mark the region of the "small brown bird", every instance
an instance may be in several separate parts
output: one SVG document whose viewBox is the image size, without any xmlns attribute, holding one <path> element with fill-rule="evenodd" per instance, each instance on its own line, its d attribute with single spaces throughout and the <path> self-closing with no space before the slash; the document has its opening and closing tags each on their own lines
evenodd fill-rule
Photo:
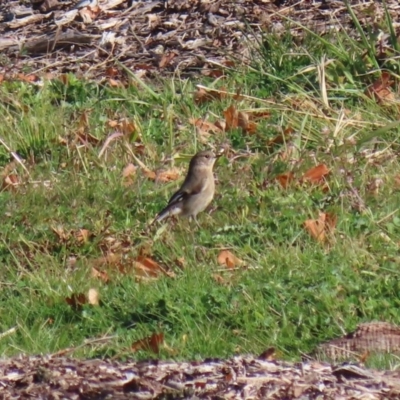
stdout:
<svg viewBox="0 0 400 400">
<path fill-rule="evenodd" d="M 161 221 L 170 216 L 176 215 L 181 216 L 186 216 L 194 219 L 198 225 L 197 218 L 197 214 L 205 210 L 212 200 L 215 192 L 215 185 L 213 171 L 214 162 L 223 154 L 216 155 L 213 151 L 200 151 L 191 159 L 187 175 L 181 187 L 170 199 L 168 204 L 155 218 L 152 222 Z"/>
</svg>

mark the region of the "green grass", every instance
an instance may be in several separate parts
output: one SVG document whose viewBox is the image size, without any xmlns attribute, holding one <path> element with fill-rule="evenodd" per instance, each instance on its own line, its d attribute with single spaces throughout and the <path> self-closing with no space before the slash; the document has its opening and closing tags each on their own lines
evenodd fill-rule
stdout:
<svg viewBox="0 0 400 400">
<path fill-rule="evenodd" d="M 145 84 L 135 81 L 126 89 L 116 89 L 69 77 L 69 83 L 45 82 L 43 88 L 20 82 L 5 82 L 1 86 L 0 164 L 17 175 L 20 183 L 14 190 L 4 189 L 0 195 L 2 218 L 0 242 L 0 333 L 17 326 L 16 331 L 0 339 L 0 355 L 5 356 L 21 353 L 52 353 L 74 346 L 74 356 L 197 359 L 207 357 L 225 357 L 239 353 L 260 353 L 270 346 L 278 349 L 280 357 L 294 361 L 314 349 L 317 344 L 351 331 L 359 323 L 378 319 L 400 324 L 399 254 L 400 222 L 398 140 L 399 126 L 384 127 L 398 120 L 397 105 L 380 105 L 365 96 L 364 89 L 380 75 L 374 62 L 362 62 L 363 45 L 347 36 L 319 39 L 312 35 L 300 43 L 267 36 L 264 49 L 249 68 L 229 72 L 224 80 L 212 81 L 199 77 L 197 81 L 167 80 Z M 139 167 L 130 187 L 123 186 L 122 169 L 129 163 L 138 164 L 132 154 L 151 170 L 170 168 L 173 161 L 164 161 L 177 154 L 176 165 L 185 169 L 187 161 L 178 160 L 208 146 L 217 147 L 227 142 L 233 152 L 243 157 L 223 157 L 215 168 L 218 181 L 213 213 L 200 215 L 201 230 L 185 220 L 146 230 L 147 224 L 181 182 L 161 183 L 148 179 Z M 260 120 L 256 134 L 248 135 L 239 130 L 211 135 L 203 145 L 188 119 L 208 116 L 211 121 L 221 118 L 225 109 L 233 103 L 240 110 L 268 110 L 271 117 Z M 318 163 L 325 163 L 330 170 L 328 193 L 319 186 L 293 185 L 284 190 L 274 179 L 278 174 L 293 171 L 298 177 Z M 304 230 L 304 220 L 318 217 L 319 210 L 337 214 L 337 226 L 329 244 L 320 244 Z M 161 276 L 149 282 L 138 280 L 131 265 L 142 249 L 176 276 Z M 249 96 L 236 101 L 230 98 L 196 105 L 192 94 L 197 83 Z M 162 348 L 159 356 L 144 350 L 132 354 L 131 344 L 156 332 L 163 332 L 169 349 Z M 98 156 L 107 136 L 115 131 L 107 121 L 126 118 L 135 124 L 136 131 L 112 142 L 102 157 Z M 72 307 L 65 300 L 73 294 L 87 293 L 90 288 L 99 290 L 101 305 Z M 218 252 L 226 247 L 245 262 L 243 266 L 230 272 L 217 264 Z M 122 255 L 123 272 L 115 264 L 98 267 L 102 257 L 112 252 Z M 268 147 L 268 142 L 288 127 L 295 132 L 283 145 Z M 100 142 L 86 145 L 75 139 L 81 126 Z M 92 267 L 107 271 L 110 280 L 106 283 L 92 276 Z M 75 235 L 81 229 L 90 230 L 91 238 L 83 244 Z M 26 170 L 13 160 L 9 148 L 24 158 Z M 372 366 L 391 366 L 397 362 L 373 358 Z M 398 68 L 394 57 L 384 64 Z M 179 258 L 185 259 L 184 269 L 176 266 Z M 372 185 L 379 181 L 382 185 L 374 192 Z M 223 278 L 224 284 L 215 280 L 216 273 Z M 105 342 L 93 341 L 106 336 Z"/>
</svg>

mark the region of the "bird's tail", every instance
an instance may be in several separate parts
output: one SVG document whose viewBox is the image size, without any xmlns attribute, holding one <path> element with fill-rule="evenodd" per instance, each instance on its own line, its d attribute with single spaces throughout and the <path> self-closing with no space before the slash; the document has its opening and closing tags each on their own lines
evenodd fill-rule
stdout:
<svg viewBox="0 0 400 400">
<path fill-rule="evenodd" d="M 158 213 L 151 223 L 152 226 L 155 222 L 160 222 L 167 218 L 167 217 L 175 215 L 180 214 L 181 210 L 182 209 L 176 205 L 178 204 L 168 204 L 163 210 Z"/>
</svg>

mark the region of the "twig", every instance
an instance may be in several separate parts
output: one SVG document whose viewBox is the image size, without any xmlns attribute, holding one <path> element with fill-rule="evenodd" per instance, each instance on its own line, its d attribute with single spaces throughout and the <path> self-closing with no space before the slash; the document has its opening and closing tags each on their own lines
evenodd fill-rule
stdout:
<svg viewBox="0 0 400 400">
<path fill-rule="evenodd" d="M 107 336 L 99 338 L 94 339 L 86 340 L 82 344 L 75 347 L 71 347 L 64 349 L 52 354 L 52 356 L 56 356 L 56 357 L 64 355 L 67 353 L 75 352 L 75 351 L 84 347 L 92 344 L 105 342 L 113 339 L 119 336 L 115 335 L 113 336 Z"/>
<path fill-rule="evenodd" d="M 27 173 L 29 175 L 30 175 L 29 171 L 28 171 L 23 162 L 21 158 L 15 152 L 11 151 L 11 150 L 5 142 L 0 138 L 0 142 L 13 157 L 23 168 Z"/>
<path fill-rule="evenodd" d="M 8 330 L 0 334 L 0 340 L 7 336 L 12 334 L 16 332 L 17 328 L 16 326 L 12 328 L 11 328 Z"/>
</svg>

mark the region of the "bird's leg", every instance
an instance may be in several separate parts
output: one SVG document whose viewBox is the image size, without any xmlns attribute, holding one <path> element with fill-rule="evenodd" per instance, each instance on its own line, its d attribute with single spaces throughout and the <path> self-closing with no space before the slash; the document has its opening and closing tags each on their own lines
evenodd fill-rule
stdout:
<svg viewBox="0 0 400 400">
<path fill-rule="evenodd" d="M 197 219 L 197 216 L 193 215 L 194 216 L 189 217 L 194 220 L 198 228 L 201 229 L 201 227 Z"/>
</svg>

